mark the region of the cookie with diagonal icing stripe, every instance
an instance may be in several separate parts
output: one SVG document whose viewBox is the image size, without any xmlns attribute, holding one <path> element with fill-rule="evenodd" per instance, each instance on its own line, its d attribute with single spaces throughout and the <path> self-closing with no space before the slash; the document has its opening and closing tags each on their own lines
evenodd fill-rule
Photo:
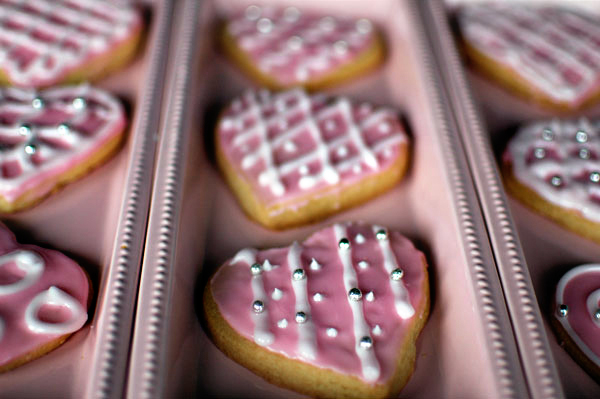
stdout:
<svg viewBox="0 0 600 399">
<path fill-rule="evenodd" d="M 578 120 L 557 120 L 536 122 L 523 126 L 510 141 L 504 154 L 502 169 L 505 184 L 509 193 L 539 213 L 557 222 L 564 227 L 600 243 L 600 124 L 585 119 Z"/>
<path fill-rule="evenodd" d="M 579 364 L 600 383 L 600 264 L 586 264 L 574 268 L 565 274 L 559 282 L 556 291 L 552 323 L 562 344 Z"/>
<path fill-rule="evenodd" d="M 12 212 L 29 207 L 67 183 L 80 177 L 112 155 L 116 150 L 122 140 L 126 125 L 125 112 L 119 100 L 103 90 L 84 85 L 51 89 L 38 92 L 32 90 L 12 88 L 0 88 L 0 212 Z"/>
<path fill-rule="evenodd" d="M 41 356 L 59 346 L 73 333 L 79 330 L 86 323 L 91 286 L 87 275 L 78 264 L 61 253 L 31 245 L 23 245 L 16 243 L 13 233 L 0 223 L 0 372 L 5 372 Z"/>
<path fill-rule="evenodd" d="M 385 108 L 377 108 L 365 103 L 357 105 L 342 97 L 330 98 L 323 95 L 309 95 L 300 88 L 274 94 L 264 90 L 256 92 L 250 91 L 233 101 L 222 114 L 216 129 L 217 159 L 227 180 L 247 214 L 262 224 L 272 228 L 283 228 L 318 220 L 330 214 L 363 202 L 392 187 L 403 177 L 408 163 L 409 139 L 396 112 Z"/>
<path fill-rule="evenodd" d="M 264 250 L 244 249 L 219 268 L 208 283 L 204 295 L 205 314 L 214 342 L 227 355 L 272 383 L 316 397 L 382 397 L 395 396 L 407 382 L 414 367 L 416 352 L 415 342 L 426 321 L 429 308 L 429 291 L 427 266 L 424 255 L 406 238 L 397 232 L 377 226 L 348 223 L 331 226 L 315 233 L 301 244 L 294 242 L 290 247 Z"/>
<path fill-rule="evenodd" d="M 126 64 L 134 55 L 142 34 L 143 23 L 140 13 L 132 7 L 113 4 L 108 1 L 84 0 L 1 0 L 0 6 L 0 84 L 24 87 L 45 87 L 68 83 L 74 83 L 98 78 Z"/>
<path fill-rule="evenodd" d="M 600 97 L 600 18 L 567 7 L 521 5 L 517 8 L 510 4 L 495 3 L 463 6 L 458 13 L 458 20 L 467 55 L 477 68 L 512 90 L 537 103 L 559 109 L 576 109 L 595 101 Z"/>
<path fill-rule="evenodd" d="M 313 90 L 331 86 L 350 79 L 366 72 L 382 63 L 384 56 L 384 46 L 381 36 L 371 22 L 366 19 L 339 18 L 307 11 L 301 11 L 294 7 L 281 8 L 269 6 L 262 7 L 251 5 L 227 21 L 221 32 L 221 39 L 225 52 L 249 75 L 263 85 L 273 89 L 281 89 L 300 86 Z"/>
</svg>

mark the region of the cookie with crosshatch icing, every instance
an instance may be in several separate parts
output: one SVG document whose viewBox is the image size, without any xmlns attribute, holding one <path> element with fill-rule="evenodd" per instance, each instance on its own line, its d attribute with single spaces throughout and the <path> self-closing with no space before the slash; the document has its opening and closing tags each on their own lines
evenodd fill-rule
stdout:
<svg viewBox="0 0 600 399">
<path fill-rule="evenodd" d="M 573 357 L 587 372 L 600 382 L 600 322 L 600 264 L 587 264 L 573 268 L 562 277 L 557 286 L 552 323 L 562 344 Z"/>
<path fill-rule="evenodd" d="M 586 119 L 578 120 L 557 120 L 536 122 L 523 126 L 510 141 L 503 157 L 503 173 L 505 184 L 509 193 L 538 212 L 565 227 L 583 236 L 600 242 L 600 124 Z"/>
<path fill-rule="evenodd" d="M 478 69 L 517 93 L 537 103 L 559 109 L 576 109 L 600 99 L 600 18 L 591 14 L 564 7 L 523 5 L 516 7 L 510 4 L 495 4 L 466 5 L 458 12 L 458 19 L 464 41 L 466 54 Z"/>
<path fill-rule="evenodd" d="M 416 356 L 416 340 L 426 321 L 429 308 L 429 291 L 427 267 L 424 255 L 406 238 L 399 233 L 377 226 L 353 223 L 333 225 L 315 233 L 300 244 L 295 242 L 289 247 L 264 250 L 243 249 L 218 269 L 207 284 L 204 295 L 205 314 L 214 342 L 229 357 L 271 382 L 316 397 L 382 397 L 395 396 L 407 382 L 413 370 Z"/>
<path fill-rule="evenodd" d="M 138 11 L 129 6 L 112 4 L 108 1 L 83 0 L 1 0 L 0 6 L 0 84 L 24 87 L 45 87 L 68 83 L 74 83 L 97 78 L 121 67 L 132 58 L 142 35 L 142 19 Z"/>
<path fill-rule="evenodd" d="M 250 217 L 271 228 L 283 228 L 318 220 L 333 213 L 363 202 L 390 188 L 398 182 L 405 172 L 408 160 L 408 138 L 396 112 L 385 108 L 376 108 L 367 103 L 355 104 L 343 97 L 332 98 L 322 95 L 309 95 L 300 88 L 274 94 L 264 90 L 256 92 L 250 91 L 233 101 L 222 114 L 216 129 L 217 157 L 221 169 L 243 208 Z"/>
<path fill-rule="evenodd" d="M 70 335 L 80 329 L 86 322 L 91 286 L 87 275 L 78 264 L 58 251 L 46 249 L 31 245 L 22 245 L 17 243 L 13 233 L 0 223 L 0 372 L 7 371 L 39 357 L 61 345 Z"/>
<path fill-rule="evenodd" d="M 126 125 L 126 119 L 123 107 L 117 99 L 103 90 L 84 85 L 49 89 L 38 92 L 26 89 L 8 88 L 0 89 L 0 212 L 12 212 L 29 207 L 67 183 L 79 178 L 112 155 L 122 140 Z"/>
<path fill-rule="evenodd" d="M 384 46 L 381 36 L 369 20 L 340 18 L 308 11 L 301 11 L 294 7 L 280 8 L 267 6 L 263 7 L 252 5 L 234 16 L 223 26 L 221 37 L 224 50 L 245 72 L 263 85 L 273 89 L 279 89 L 301 86 L 313 90 L 334 85 L 357 76 L 375 68 L 384 60 Z"/>
</svg>

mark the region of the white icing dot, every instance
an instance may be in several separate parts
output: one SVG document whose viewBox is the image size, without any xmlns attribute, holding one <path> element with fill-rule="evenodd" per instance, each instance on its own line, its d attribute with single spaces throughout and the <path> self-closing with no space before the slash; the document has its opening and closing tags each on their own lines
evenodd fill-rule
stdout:
<svg viewBox="0 0 600 399">
<path fill-rule="evenodd" d="M 308 69 L 301 67 L 300 67 L 296 69 L 295 76 L 299 81 L 304 81 L 308 79 L 309 75 Z"/>
<path fill-rule="evenodd" d="M 346 146 L 339 146 L 336 152 L 339 157 L 346 157 L 348 154 L 348 150 Z"/>
<path fill-rule="evenodd" d="M 321 265 L 317 262 L 315 258 L 312 258 L 310 265 L 310 269 L 313 270 L 319 270 L 321 269 Z"/>
<path fill-rule="evenodd" d="M 268 259 L 266 259 L 263 263 L 262 268 L 266 271 L 270 271 L 276 268 L 276 267 L 280 267 L 277 265 L 272 265 Z"/>
<path fill-rule="evenodd" d="M 366 241 L 364 236 L 362 234 L 358 233 L 355 237 L 355 242 L 359 244 L 362 244 Z"/>
<path fill-rule="evenodd" d="M 352 171 L 356 174 L 360 173 L 362 171 L 362 167 L 361 164 L 356 164 L 352 167 Z"/>
<path fill-rule="evenodd" d="M 390 132 L 391 131 L 391 127 L 390 123 L 386 121 L 387 122 L 383 122 L 379 127 L 379 131 L 386 134 Z"/>
<path fill-rule="evenodd" d="M 372 29 L 372 25 L 371 22 L 367 19 L 362 18 L 364 19 L 359 19 L 356 23 L 356 29 L 359 33 L 364 34 L 370 33 Z"/>
<path fill-rule="evenodd" d="M 234 127 L 234 123 L 232 119 L 230 118 L 223 118 L 221 122 L 221 127 L 224 129 L 230 129 Z"/>
<path fill-rule="evenodd" d="M 271 20 L 267 18 L 260 18 L 257 23 L 256 26 L 257 30 L 261 33 L 265 34 L 270 33 L 273 27 L 273 24 Z"/>
<path fill-rule="evenodd" d="M 374 293 L 371 291 L 369 292 L 365 295 L 365 299 L 369 302 L 373 302 L 375 300 Z"/>
<path fill-rule="evenodd" d="M 299 180 L 298 184 L 301 189 L 305 190 L 310 188 L 314 186 L 316 182 L 314 178 L 311 176 L 304 176 Z"/>
<path fill-rule="evenodd" d="M 276 288 L 274 288 L 274 289 L 271 296 L 273 300 L 277 301 L 281 299 L 283 297 L 283 293 L 280 289 Z"/>
<path fill-rule="evenodd" d="M 282 319 L 277 322 L 277 326 L 282 329 L 285 329 L 288 325 L 288 321 L 286 319 Z"/>
<path fill-rule="evenodd" d="M 382 330 L 380 326 L 376 324 L 372 330 L 372 331 L 374 335 L 379 336 L 382 334 Z"/>
<path fill-rule="evenodd" d="M 333 338 L 337 337 L 338 333 L 337 329 L 330 327 L 331 328 L 327 328 L 326 332 L 327 336 Z"/>
<path fill-rule="evenodd" d="M 313 296 L 313 300 L 316 302 L 321 302 L 323 299 L 323 295 L 320 293 L 315 293 Z"/>
<path fill-rule="evenodd" d="M 339 174 L 332 168 L 328 168 L 330 169 L 325 169 L 323 172 L 323 176 L 326 182 L 330 184 L 335 184 L 339 182 Z"/>
<path fill-rule="evenodd" d="M 307 165 L 303 165 L 299 167 L 299 173 L 302 175 L 307 175 L 309 171 L 309 169 Z"/>
<path fill-rule="evenodd" d="M 332 17 L 328 16 L 322 18 L 319 22 L 319 27 L 324 30 L 327 31 L 332 31 L 335 27 L 335 21 Z"/>
<path fill-rule="evenodd" d="M 291 140 L 285 142 L 283 147 L 286 152 L 294 152 L 298 149 L 297 148 L 296 144 L 292 141 Z"/>
<path fill-rule="evenodd" d="M 301 49 L 303 45 L 303 41 L 301 37 L 297 36 L 293 36 L 288 39 L 287 44 L 288 48 L 293 51 L 297 51 Z"/>
<path fill-rule="evenodd" d="M 368 268 L 369 264 L 367 261 L 361 260 L 363 261 L 359 261 L 358 264 L 361 269 L 365 269 Z"/>
<path fill-rule="evenodd" d="M 246 8 L 245 13 L 245 17 L 249 20 L 256 20 L 260 17 L 261 13 L 261 9 L 257 6 L 255 5 L 251 5 Z"/>
</svg>

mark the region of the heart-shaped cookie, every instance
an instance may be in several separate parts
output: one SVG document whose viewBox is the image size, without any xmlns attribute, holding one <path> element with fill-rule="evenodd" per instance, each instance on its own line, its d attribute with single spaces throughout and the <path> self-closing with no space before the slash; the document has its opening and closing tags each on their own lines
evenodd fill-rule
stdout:
<svg viewBox="0 0 600 399">
<path fill-rule="evenodd" d="M 553 6 L 530 6 L 495 3 L 464 6 L 457 14 L 467 54 L 479 69 L 502 83 L 506 86 L 538 103 L 556 108 L 571 109 L 578 108 L 595 100 L 600 96 L 600 18 L 571 9 Z"/>
<path fill-rule="evenodd" d="M 73 83 L 97 78 L 125 64 L 134 54 L 142 32 L 142 20 L 138 12 L 130 6 L 114 4 L 108 1 L 82 0 L 2 0 L 0 6 L 0 83 L 25 87 L 44 87 L 56 85 L 60 83 Z"/>
<path fill-rule="evenodd" d="M 52 89 L 39 92 L 14 88 L 0 89 L 0 212 L 11 212 L 28 207 L 62 185 L 79 177 L 111 155 L 119 145 L 126 125 L 124 110 L 118 100 L 106 92 L 85 85 Z"/>
<path fill-rule="evenodd" d="M 423 254 L 407 239 L 398 233 L 376 226 L 348 223 L 331 226 L 314 234 L 301 244 L 295 242 L 290 247 L 265 250 L 244 249 L 218 269 L 208 284 L 204 296 L 205 314 L 216 345 L 233 359 L 271 382 L 303 393 L 320 397 L 384 397 L 396 395 L 408 380 L 413 370 L 416 353 L 415 342 L 428 317 L 429 293 L 427 267 Z"/>
<path fill-rule="evenodd" d="M 226 178 L 246 212 L 254 219 L 271 228 L 283 228 L 312 221 L 365 201 L 388 189 L 398 182 L 405 172 L 408 160 L 408 137 L 396 113 L 389 109 L 375 108 L 368 104 L 357 105 L 342 97 L 331 98 L 321 95 L 309 95 L 299 88 L 275 94 L 265 91 L 249 92 L 237 99 L 223 112 L 216 129 L 217 157 Z"/>
<path fill-rule="evenodd" d="M 586 119 L 575 121 L 563 121 L 559 120 L 535 122 L 521 128 L 509 143 L 503 158 L 503 176 L 508 191 L 514 196 L 540 213 L 556 221 L 565 227 L 594 240 L 600 242 L 600 127 L 597 122 L 591 122 Z"/>
<path fill-rule="evenodd" d="M 556 292 L 553 324 L 564 346 L 571 354 L 596 380 L 600 382 L 600 264 L 588 264 L 574 268 L 564 275 L 559 282 Z"/>
<path fill-rule="evenodd" d="M 81 328 L 87 320 L 87 311 L 90 289 L 89 279 L 86 274 L 75 262 L 59 252 L 30 245 L 21 245 L 16 242 L 13 234 L 4 225 L 0 224 L 0 372 L 6 371 L 39 357 L 60 345 L 73 333 Z"/>
<path fill-rule="evenodd" d="M 382 39 L 368 19 L 355 20 L 301 11 L 294 7 L 282 8 L 251 5 L 245 11 L 234 16 L 225 24 L 221 35 L 225 51 L 246 72 L 264 85 L 273 89 L 278 89 L 302 86 L 311 89 L 316 89 L 331 85 L 350 79 L 375 67 L 382 62 L 384 54 Z"/>
</svg>

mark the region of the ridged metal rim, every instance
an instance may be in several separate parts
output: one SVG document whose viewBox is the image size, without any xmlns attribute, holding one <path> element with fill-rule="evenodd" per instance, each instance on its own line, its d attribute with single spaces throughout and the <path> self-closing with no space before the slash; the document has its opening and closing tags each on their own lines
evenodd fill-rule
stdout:
<svg viewBox="0 0 600 399">
<path fill-rule="evenodd" d="M 86 397 L 101 398 L 122 397 L 125 387 L 125 382 L 133 323 L 143 245 L 146 233 L 146 227 L 152 183 L 157 128 L 159 121 L 171 22 L 172 6 L 171 2 L 153 2 L 153 18 L 148 40 L 149 64 L 144 81 L 145 86 L 137 104 L 136 116 L 131 131 L 135 132 L 132 145 L 133 149 L 124 184 L 124 191 L 115 240 L 105 283 L 106 290 L 101 307 L 104 311 L 100 314 L 95 327 L 97 343 L 94 349 L 94 364 L 91 371 L 91 378 L 86 389 Z"/>
<path fill-rule="evenodd" d="M 175 36 L 177 45 L 172 58 L 173 63 L 169 71 L 169 89 L 165 118 L 161 127 L 161 134 L 148 228 L 148 233 L 144 257 L 132 349 L 132 356 L 126 397 L 135 398 L 146 398 L 163 397 L 166 386 L 166 365 L 169 316 L 167 309 L 172 297 L 173 271 L 183 189 L 183 179 L 185 162 L 187 153 L 185 144 L 188 140 L 188 132 L 184 110 L 191 97 L 193 53 L 199 12 L 201 2 L 197 0 L 183 0 L 178 11 Z"/>
<path fill-rule="evenodd" d="M 564 394 L 552 355 L 526 262 L 513 219 L 510 212 L 507 199 L 493 154 L 490 141 L 482 117 L 477 109 L 455 44 L 448 23 L 447 12 L 442 2 L 431 2 L 432 24 L 435 28 L 440 43 L 438 55 L 445 68 L 445 80 L 466 152 L 487 224 L 489 234 L 510 313 L 523 365 L 532 397 L 537 398 L 563 398 Z"/>
</svg>

